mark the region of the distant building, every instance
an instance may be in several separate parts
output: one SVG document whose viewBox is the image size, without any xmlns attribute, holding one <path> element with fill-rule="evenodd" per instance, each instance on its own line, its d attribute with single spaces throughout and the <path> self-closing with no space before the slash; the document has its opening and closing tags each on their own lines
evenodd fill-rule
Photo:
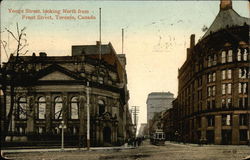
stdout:
<svg viewBox="0 0 250 160">
<path fill-rule="evenodd" d="M 157 113 L 168 109 L 172 107 L 172 102 L 174 99 L 174 94 L 173 94 L 169 92 L 153 92 L 149 94 L 147 100 L 147 121 L 152 120 L 153 117 L 155 113 Z"/>
<path fill-rule="evenodd" d="M 216 144 L 247 144 L 250 139 L 250 83 L 250 73 L 249 68 L 250 64 L 249 43 L 249 31 L 250 19 L 241 16 L 232 9 L 232 0 L 221 0 L 220 6 L 220 10 L 214 21 L 202 38 L 195 45 L 195 36 L 191 34 L 191 39 L 190 48 L 187 49 L 187 59 L 179 70 L 178 77 L 179 81 L 178 96 L 174 102 L 173 111 L 168 111 L 174 115 L 168 117 L 174 121 L 171 133 L 178 133 L 178 139 L 185 142 L 198 143 L 202 142 Z"/>
<path fill-rule="evenodd" d="M 45 53 L 41 53 L 37 57 L 34 53 L 33 56 L 11 56 L 8 62 L 4 64 L 2 72 L 6 75 L 3 89 L 5 105 L 3 110 L 6 123 L 9 113 L 11 113 L 10 123 L 5 127 L 6 141 L 16 140 L 17 141 L 30 141 L 34 140 L 39 141 L 56 141 L 60 142 L 60 134 L 61 132 L 60 125 L 63 120 L 67 127 L 65 130 L 65 143 L 72 145 L 82 144 L 86 146 L 87 107 L 86 106 L 88 99 L 87 89 L 89 88 L 90 120 L 90 138 L 92 146 L 114 145 L 121 144 L 133 134 L 131 116 L 128 109 L 128 104 L 129 94 L 127 89 L 126 60 L 125 55 L 117 55 L 111 43 L 101 46 L 102 55 L 99 57 L 99 46 L 98 42 L 96 45 L 90 45 L 72 46 L 72 56 L 49 56 Z M 12 105 L 13 107 L 13 113 L 9 112 Z"/>
<path fill-rule="evenodd" d="M 156 123 L 151 121 L 155 120 L 158 120 L 157 115 L 159 115 L 159 113 L 168 109 L 172 107 L 172 102 L 174 99 L 174 94 L 173 94 L 169 92 L 153 92 L 149 94 L 147 100 L 147 121 L 149 126 L 150 134 L 151 132 L 152 127 L 155 128 L 152 125 Z"/>
</svg>

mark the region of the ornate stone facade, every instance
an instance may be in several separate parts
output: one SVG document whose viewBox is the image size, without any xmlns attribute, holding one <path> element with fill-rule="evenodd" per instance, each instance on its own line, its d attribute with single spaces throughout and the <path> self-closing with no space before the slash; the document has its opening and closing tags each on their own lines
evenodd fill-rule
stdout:
<svg viewBox="0 0 250 160">
<path fill-rule="evenodd" d="M 12 56 L 9 60 L 3 67 L 3 72 L 6 76 L 5 78 L 4 97 L 6 101 L 5 116 L 7 118 L 13 104 L 12 117 L 8 126 L 9 127 L 6 139 L 9 142 L 8 135 L 20 135 L 18 137 L 26 137 L 28 141 L 41 139 L 45 141 L 52 140 L 59 140 L 61 131 L 60 127 L 62 120 L 66 126 L 65 133 L 66 144 L 75 145 L 86 145 L 87 123 L 87 89 L 89 89 L 90 123 L 90 138 L 92 146 L 105 146 L 121 144 L 132 134 L 129 128 L 132 122 L 128 115 L 128 95 L 126 73 L 124 60 L 125 56 L 123 54 L 123 64 L 119 59 L 119 54 L 118 56 L 110 43 L 107 45 L 102 45 L 102 52 L 101 59 L 99 58 L 98 49 L 101 45 L 72 46 L 72 56 L 58 56 L 52 57 L 42 53 L 38 56 Z"/>
</svg>

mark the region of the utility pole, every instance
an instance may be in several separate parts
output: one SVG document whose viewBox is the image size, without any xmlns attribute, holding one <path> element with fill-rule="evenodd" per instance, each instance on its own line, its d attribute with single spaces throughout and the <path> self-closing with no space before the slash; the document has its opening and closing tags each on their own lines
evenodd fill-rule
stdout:
<svg viewBox="0 0 250 160">
<path fill-rule="evenodd" d="M 132 106 L 132 114 L 134 117 L 135 133 L 135 137 L 136 136 L 137 130 L 137 117 L 139 113 L 139 106 Z"/>
<path fill-rule="evenodd" d="M 89 88 L 90 90 L 89 86 L 89 82 L 87 82 L 87 86 L 86 90 L 87 94 L 87 150 L 89 150 L 90 146 L 90 118 L 89 103 Z"/>
</svg>

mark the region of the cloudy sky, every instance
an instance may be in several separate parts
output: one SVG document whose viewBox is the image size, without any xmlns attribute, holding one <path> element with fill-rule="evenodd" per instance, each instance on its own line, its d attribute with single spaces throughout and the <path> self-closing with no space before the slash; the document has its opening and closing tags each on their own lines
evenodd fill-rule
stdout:
<svg viewBox="0 0 250 160">
<path fill-rule="evenodd" d="M 26 55 L 30 55 L 33 53 L 46 52 L 49 56 L 56 55 L 60 56 L 65 55 L 71 55 L 71 46 L 93 44 L 99 39 L 99 8 L 102 8 L 102 43 L 106 43 L 111 42 L 117 53 L 121 53 L 121 29 L 125 28 L 124 49 L 127 59 L 128 87 L 130 91 L 130 95 L 129 106 L 140 106 L 139 123 L 146 123 L 146 103 L 147 95 L 151 92 L 165 92 L 169 91 L 177 95 L 178 84 L 177 79 L 178 70 L 186 59 L 186 49 L 189 45 L 190 34 L 196 34 L 196 42 L 204 33 L 202 29 L 210 26 L 219 11 L 219 1 L 119 1 L 32 1 L 20 1 L 6 0 L 1 3 L 1 39 L 10 43 L 7 47 L 8 52 L 13 51 L 14 41 L 6 32 L 3 32 L 5 27 L 16 33 L 16 23 L 18 22 L 20 28 L 26 27 L 27 38 L 29 45 L 27 48 L 30 51 Z M 249 5 L 248 1 L 233 1 L 233 8 L 242 16 L 249 17 Z M 7 57 L 1 45 L 1 58 L 2 62 L 7 61 Z M 96 18 L 94 19 L 80 19 L 87 16 Z M 71 13 L 63 13 L 63 10 L 71 10 Z M 37 19 L 39 18 L 52 16 L 50 19 Z M 54 13 L 42 13 L 45 11 L 51 11 Z M 72 19 L 64 19 L 69 18 L 75 17 Z M 77 12 L 81 9 L 81 13 Z"/>
</svg>

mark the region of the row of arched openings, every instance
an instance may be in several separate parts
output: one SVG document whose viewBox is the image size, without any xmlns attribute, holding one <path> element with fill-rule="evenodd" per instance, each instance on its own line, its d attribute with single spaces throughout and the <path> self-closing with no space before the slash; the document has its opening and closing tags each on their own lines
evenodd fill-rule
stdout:
<svg viewBox="0 0 250 160">
<path fill-rule="evenodd" d="M 37 102 L 36 117 L 39 119 L 45 119 L 46 113 L 46 102 L 45 97 L 39 97 Z M 26 119 L 27 117 L 27 101 L 25 97 L 21 97 L 20 99 L 19 97 L 18 103 L 17 114 L 19 119 Z M 54 119 L 62 119 L 63 109 L 63 101 L 61 97 L 59 96 L 54 98 Z M 79 119 L 79 107 L 78 98 L 76 97 L 72 97 L 70 101 L 70 118 L 73 119 Z M 105 104 L 103 100 L 98 100 L 98 103 L 99 115 L 105 113 Z"/>
</svg>

